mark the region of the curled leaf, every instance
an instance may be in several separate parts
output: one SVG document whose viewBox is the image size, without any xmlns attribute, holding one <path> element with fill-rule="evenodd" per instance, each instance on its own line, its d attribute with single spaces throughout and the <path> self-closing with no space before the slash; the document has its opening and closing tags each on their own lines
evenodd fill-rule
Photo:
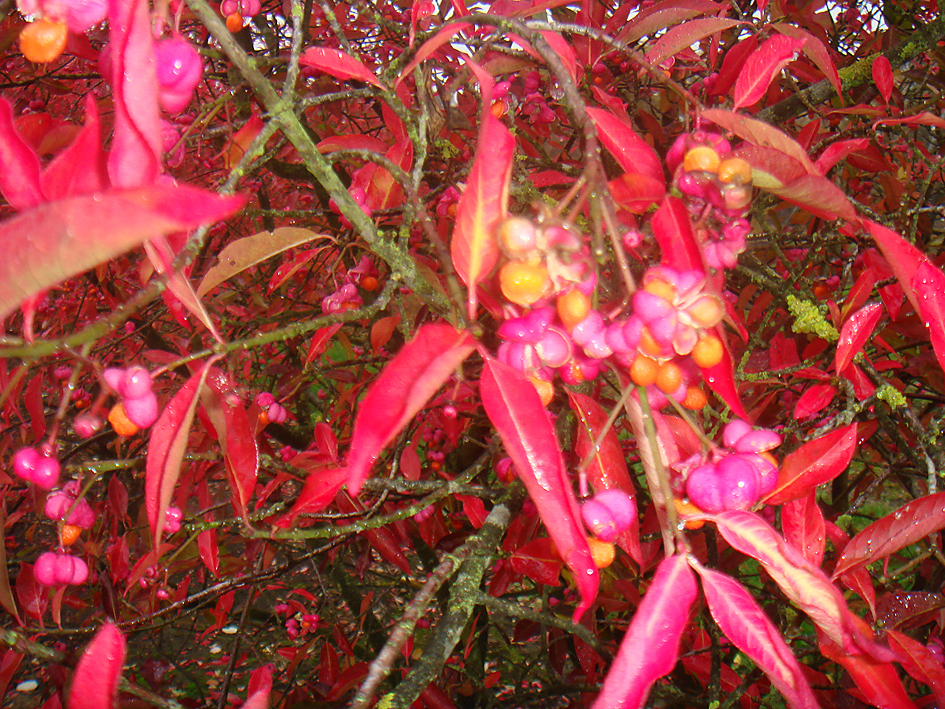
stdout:
<svg viewBox="0 0 945 709">
<path fill-rule="evenodd" d="M 734 94 L 734 109 L 752 105 L 764 96 L 769 86 L 781 69 L 794 59 L 804 42 L 800 40 L 780 35 L 775 35 L 766 40 L 747 60 L 735 83 Z"/>
<path fill-rule="evenodd" d="M 835 371 L 839 373 L 852 361 L 872 335 L 882 315 L 882 305 L 878 303 L 868 303 L 850 316 L 842 326 L 835 356 Z"/>
<path fill-rule="evenodd" d="M 304 66 L 316 69 L 342 80 L 358 80 L 383 88 L 376 75 L 358 59 L 338 49 L 323 47 L 310 47 L 303 52 L 299 59 L 299 63 Z"/>
</svg>

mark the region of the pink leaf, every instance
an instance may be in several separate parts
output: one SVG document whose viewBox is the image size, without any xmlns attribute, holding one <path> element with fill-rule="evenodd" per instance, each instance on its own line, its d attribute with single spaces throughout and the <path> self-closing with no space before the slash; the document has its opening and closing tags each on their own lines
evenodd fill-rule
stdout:
<svg viewBox="0 0 945 709">
<path fill-rule="evenodd" d="M 926 496 L 910 502 L 868 526 L 851 539 L 838 559 L 833 574 L 834 578 L 861 565 L 868 564 L 888 556 L 904 548 L 945 527 L 945 492 Z"/>
<path fill-rule="evenodd" d="M 678 660 L 680 639 L 689 622 L 690 608 L 698 593 L 695 578 L 684 554 L 662 559 L 650 585 L 633 618 L 592 709 L 642 709 L 654 681 L 672 671 Z"/>
<path fill-rule="evenodd" d="M 259 450 L 255 434 L 254 422 L 250 420 L 238 394 L 224 372 L 213 367 L 208 373 L 202 398 L 205 409 L 216 432 L 222 449 L 225 467 L 232 494 L 232 498 L 237 514 L 246 520 L 249 502 L 255 490 L 259 463 Z"/>
<path fill-rule="evenodd" d="M 869 303 L 852 314 L 844 323 L 842 327 L 835 357 L 834 367 L 836 372 L 841 372 L 850 364 L 872 335 L 882 315 L 882 305 L 878 303 Z M 945 293 L 940 295 L 945 298 Z"/>
<path fill-rule="evenodd" d="M 800 420 L 811 416 L 819 412 L 829 404 L 836 395 L 837 391 L 835 387 L 829 384 L 815 384 L 808 387 L 796 403 L 793 415 L 794 418 Z"/>
<path fill-rule="evenodd" d="M 885 103 L 889 103 L 893 88 L 893 74 L 890 60 L 885 56 L 881 54 L 872 62 L 872 77 L 876 86 L 883 98 Z"/>
<path fill-rule="evenodd" d="M 190 427 L 196 410 L 198 395 L 212 363 L 208 362 L 188 380 L 168 403 L 151 431 L 146 464 L 145 503 L 156 549 L 159 545 L 165 521 L 165 513 L 170 503 L 179 475 L 189 436 Z"/>
<path fill-rule="evenodd" d="M 270 695 L 272 687 L 272 670 L 273 666 L 270 664 L 254 670 L 250 676 L 247 692 L 247 700 L 240 709 L 269 709 L 270 703 Z"/>
<path fill-rule="evenodd" d="M 822 562 L 824 554 L 826 537 L 825 520 L 816 500 L 816 489 L 811 489 L 806 495 L 781 505 L 781 524 L 784 536 L 787 542 L 796 549 L 814 566 L 819 567 Z"/>
<path fill-rule="evenodd" d="M 321 71 L 344 81 L 352 79 L 368 83 L 380 88 L 384 88 L 373 72 L 369 69 L 358 59 L 347 54 L 341 50 L 325 47 L 310 47 L 301 54 L 299 61 L 301 65 Z"/>
<path fill-rule="evenodd" d="M 167 241 L 162 235 L 144 243 L 144 249 L 156 273 L 161 274 L 169 274 L 167 278 L 167 288 L 187 310 L 197 318 L 218 342 L 223 342 L 211 317 L 196 294 L 189 280 L 182 272 L 172 270 L 174 255 Z"/>
<path fill-rule="evenodd" d="M 763 97 L 772 81 L 782 68 L 795 58 L 797 53 L 804 44 L 802 40 L 794 39 L 780 35 L 774 35 L 764 42 L 748 59 L 735 83 L 734 94 L 734 109 L 752 105 Z"/>
<path fill-rule="evenodd" d="M 774 625 L 749 592 L 733 578 L 719 572 L 696 565 L 711 614 L 727 638 L 761 668 L 785 699 L 790 709 L 816 709 L 818 704 L 798 662 Z"/>
<path fill-rule="evenodd" d="M 66 709 L 112 709 L 116 706 L 118 695 L 118 686 L 126 653 L 126 642 L 123 635 L 113 623 L 107 622 L 97 633 L 82 655 L 74 672 Z"/>
<path fill-rule="evenodd" d="M 652 147 L 641 138 L 628 123 L 611 112 L 600 108 L 588 107 L 587 111 L 597 128 L 598 135 L 602 144 L 614 157 L 619 165 L 626 173 L 643 175 L 648 177 L 662 185 L 665 180 L 661 161 Z"/>
<path fill-rule="evenodd" d="M 925 258 L 918 266 L 912 286 L 916 296 L 918 305 L 918 312 L 928 331 L 935 354 L 941 367 L 945 370 L 945 274 Z"/>
<path fill-rule="evenodd" d="M 812 214 L 826 220 L 842 219 L 852 222 L 857 218 L 855 209 L 846 194 L 824 176 L 809 174 L 781 187 L 766 189 L 785 200 L 803 208 Z"/>
<path fill-rule="evenodd" d="M 117 188 L 136 188 L 152 184 L 161 172 L 162 143 L 158 99 L 158 89 L 149 6 L 145 0 L 111 0 L 109 15 L 109 37 L 112 95 L 115 111 L 115 125 L 111 151 L 108 160 L 108 172 L 111 184 Z"/>
<path fill-rule="evenodd" d="M 756 514 L 742 511 L 726 511 L 715 516 L 715 521 L 721 534 L 733 548 L 758 560 L 792 603 L 809 616 L 814 623 L 832 640 L 850 654 L 865 652 L 878 659 L 887 661 L 892 658 L 889 651 L 877 645 L 855 626 L 856 617 L 848 609 L 842 594 L 818 567 L 814 566 L 780 536 L 775 530 Z"/>
<path fill-rule="evenodd" d="M 803 41 L 802 51 L 825 76 L 842 100 L 842 87 L 839 73 L 827 47 L 819 38 L 802 28 L 784 23 L 776 23 L 772 27 L 782 34 Z M 759 7 L 759 11 L 763 11 L 763 8 Z"/>
<path fill-rule="evenodd" d="M 643 37 L 652 35 L 671 26 L 675 26 L 700 15 L 718 13 L 719 5 L 708 0 L 663 0 L 641 10 L 618 31 L 617 39 L 628 44 L 632 44 Z"/>
<path fill-rule="evenodd" d="M 657 66 L 667 59 L 705 38 L 740 24 L 737 20 L 717 18 L 704 18 L 691 20 L 670 28 L 656 41 L 651 49 L 645 55 L 646 61 L 652 65 Z"/>
<path fill-rule="evenodd" d="M 580 509 L 567 473 L 555 431 L 534 387 L 523 374 L 487 356 L 480 385 L 480 391 L 484 407 L 499 435 L 564 562 L 572 570 L 581 600 L 573 615 L 576 623 L 593 602 L 598 588 L 598 572 L 593 562 L 581 520 Z"/>
<path fill-rule="evenodd" d="M 855 152 L 864 150 L 869 147 L 869 139 L 865 138 L 855 138 L 857 139 L 842 140 L 834 142 L 825 149 L 816 160 L 815 164 L 817 168 L 821 173 L 826 174 L 831 168 L 848 155 Z"/>
<path fill-rule="evenodd" d="M 912 678 L 929 686 L 932 690 L 938 705 L 945 705 L 945 668 L 940 660 L 924 645 L 904 634 L 887 628 L 886 635 L 890 648 L 896 655 L 899 662 Z"/>
<path fill-rule="evenodd" d="M 6 98 L 0 98 L 0 191 L 11 207 L 17 210 L 22 210 L 37 206 L 45 201 L 40 182 L 40 160 L 35 152 L 17 131 L 13 121 L 13 107 Z"/>
<path fill-rule="evenodd" d="M 787 456 L 781 466 L 777 488 L 763 501 L 767 504 L 778 505 L 805 495 L 810 490 L 833 479 L 847 468 L 857 447 L 858 441 L 858 424 L 854 423 L 840 429 L 835 430 L 809 442 Z"/>
<path fill-rule="evenodd" d="M 474 319 L 478 300 L 476 286 L 493 268 L 498 258 L 498 249 L 495 233 L 498 224 L 507 214 L 508 194 L 515 144 L 513 135 L 490 111 L 493 82 L 490 76 L 471 60 L 466 60 L 480 82 L 483 108 L 481 118 L 481 126 L 476 152 L 468 180 L 457 206 L 456 221 L 451 244 L 451 256 L 457 273 L 468 288 L 468 311 L 470 319 Z"/>
<path fill-rule="evenodd" d="M 216 221 L 236 211 L 244 202 L 243 197 L 221 197 L 201 189 L 180 185 L 162 184 L 130 191 L 111 191 L 101 194 L 76 197 L 45 204 L 0 223 L 0 320 L 6 317 L 27 297 L 113 258 L 158 235 L 190 229 L 202 223 Z"/>
<path fill-rule="evenodd" d="M 404 346 L 372 383 L 360 404 L 354 426 L 348 462 L 348 490 L 353 497 L 358 494 L 380 452 L 427 403 L 436 391 L 453 375 L 454 371 L 474 349 L 474 342 L 468 333 L 457 331 L 447 324 L 428 324 L 421 327 L 412 341 Z"/>
<path fill-rule="evenodd" d="M 802 164 L 809 174 L 820 174 L 809 158 L 803 147 L 787 134 L 761 121 L 734 112 L 721 109 L 708 109 L 702 112 L 703 118 L 721 127 L 758 146 L 773 148 L 793 158 Z"/>
</svg>

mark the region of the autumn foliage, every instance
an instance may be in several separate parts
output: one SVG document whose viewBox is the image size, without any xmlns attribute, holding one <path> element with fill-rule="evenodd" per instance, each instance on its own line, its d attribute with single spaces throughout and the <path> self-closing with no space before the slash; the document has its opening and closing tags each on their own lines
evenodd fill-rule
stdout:
<svg viewBox="0 0 945 709">
<path fill-rule="evenodd" d="M 942 64 L 945 25 L 934 3 L 636 1 L 320 2 L 253 0 L 19 0 L 1 22 L 5 82 L 0 103 L 0 457 L 0 613 L 0 699 L 5 706 L 80 709 L 124 707 L 622 707 L 945 707 L 945 492 L 937 491 L 945 471 L 945 289 Z"/>
</svg>

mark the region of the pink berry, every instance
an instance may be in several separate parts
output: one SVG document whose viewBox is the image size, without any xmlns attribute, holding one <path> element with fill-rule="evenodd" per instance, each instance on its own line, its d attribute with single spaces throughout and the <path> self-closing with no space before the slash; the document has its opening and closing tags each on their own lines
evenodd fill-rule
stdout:
<svg viewBox="0 0 945 709">
<path fill-rule="evenodd" d="M 58 566 L 58 556 L 53 552 L 44 552 L 37 560 L 33 568 L 34 576 L 37 582 L 44 586 L 52 586 L 56 585 L 56 570 Z"/>
<path fill-rule="evenodd" d="M 46 457 L 40 459 L 33 471 L 31 481 L 40 488 L 47 491 L 55 487 L 58 481 L 60 473 L 60 466 L 57 460 L 53 457 Z"/>
<path fill-rule="evenodd" d="M 253 17 L 261 11 L 261 5 L 260 0 L 240 0 L 239 7 L 241 15 L 247 17 Z"/>
<path fill-rule="evenodd" d="M 757 453 L 770 450 L 780 445 L 781 441 L 781 436 L 773 431 L 768 429 L 761 429 L 751 431 L 740 438 L 734 446 L 735 450 L 741 453 Z"/>
<path fill-rule="evenodd" d="M 645 323 L 649 324 L 656 320 L 664 318 L 671 315 L 675 315 L 675 308 L 673 304 L 666 299 L 642 289 L 635 291 L 633 298 L 633 305 L 634 311 Z"/>
<path fill-rule="evenodd" d="M 126 369 L 122 379 L 120 393 L 124 398 L 128 399 L 141 398 L 152 392 L 152 385 L 149 372 L 144 367 L 138 366 L 134 366 Z"/>
<path fill-rule="evenodd" d="M 183 516 L 182 511 L 178 508 L 173 506 L 166 509 L 165 516 L 164 531 L 169 534 L 173 534 L 177 532 L 181 529 Z"/>
<path fill-rule="evenodd" d="M 84 498 L 79 500 L 75 503 L 75 507 L 67 519 L 67 523 L 85 529 L 90 529 L 94 524 L 96 519 L 96 515 L 87 501 Z"/>
<path fill-rule="evenodd" d="M 596 537 L 605 542 L 612 542 L 620 533 L 613 515 L 607 506 L 593 498 L 584 502 L 581 509 L 582 518 L 586 526 Z"/>
<path fill-rule="evenodd" d="M 571 334 L 572 340 L 578 345 L 582 347 L 584 346 L 599 334 L 602 334 L 604 330 L 604 325 L 602 317 L 597 311 L 591 310 L 585 319 L 580 322 L 572 329 Z"/>
<path fill-rule="evenodd" d="M 593 499 L 605 505 L 611 512 L 618 527 L 622 530 L 629 528 L 636 518 L 637 514 L 636 505 L 632 497 L 624 491 L 616 489 L 610 489 L 598 492 Z"/>
<path fill-rule="evenodd" d="M 288 419 L 288 413 L 284 406 L 278 403 L 273 403 L 267 411 L 267 417 L 270 423 L 282 424 Z"/>
<path fill-rule="evenodd" d="M 15 473 L 22 479 L 29 482 L 32 482 L 34 472 L 42 457 L 36 449 L 31 447 L 26 447 L 18 450 L 14 456 L 13 461 L 13 468 Z"/>
<path fill-rule="evenodd" d="M 105 369 L 103 373 L 104 378 L 111 389 L 120 394 L 122 390 L 125 371 L 123 368 L 117 368 L 111 367 Z"/>
<path fill-rule="evenodd" d="M 152 392 L 144 396 L 136 398 L 124 398 L 123 403 L 126 416 L 131 422 L 140 428 L 146 428 L 152 425 L 158 419 L 158 403 L 156 397 Z"/>
<path fill-rule="evenodd" d="M 77 416 L 74 422 L 73 427 L 77 435 L 83 438 L 90 438 L 102 428 L 103 422 L 100 416 L 87 412 L 83 412 Z"/>
<path fill-rule="evenodd" d="M 537 237 L 537 231 L 532 221 L 521 217 L 510 217 L 502 222 L 499 226 L 498 239 L 500 244 L 512 255 L 519 255 L 527 253 L 536 247 Z"/>
<path fill-rule="evenodd" d="M 272 394 L 267 392 L 264 392 L 257 395 L 255 399 L 255 403 L 262 409 L 266 409 L 270 406 L 276 402 L 275 398 Z"/>
<path fill-rule="evenodd" d="M 79 585 L 85 583 L 88 578 L 88 568 L 85 562 L 80 558 L 65 554 L 57 555 L 55 573 L 56 585 Z"/>
<path fill-rule="evenodd" d="M 44 512 L 47 518 L 53 521 L 59 521 L 63 519 L 72 505 L 73 497 L 61 491 L 57 491 L 49 495 L 44 508 Z"/>
<path fill-rule="evenodd" d="M 535 345 L 536 352 L 543 365 L 555 368 L 562 366 L 570 360 L 573 354 L 571 340 L 565 332 L 556 327 L 549 327 L 543 336 Z"/>
<path fill-rule="evenodd" d="M 458 412 L 455 406 L 451 405 L 445 405 L 442 410 L 443 417 L 448 420 L 454 420 L 458 417 Z"/>
<path fill-rule="evenodd" d="M 158 83 L 160 87 L 159 97 L 162 108 L 171 113 L 176 113 L 184 109 L 189 102 L 203 71 L 203 64 L 199 54 L 190 42 L 180 37 L 175 37 L 155 42 L 154 49 Z"/>
<path fill-rule="evenodd" d="M 220 11 L 224 18 L 230 15 L 234 14 L 238 11 L 239 7 L 237 0 L 223 0 L 220 6 Z"/>
<path fill-rule="evenodd" d="M 717 465 L 718 476 L 721 480 L 721 499 L 725 510 L 747 510 L 758 501 L 760 482 L 757 469 L 750 463 L 741 457 L 732 455 L 722 459 Z"/>
<path fill-rule="evenodd" d="M 707 464 L 698 467 L 689 474 L 686 483 L 686 493 L 693 504 L 705 511 L 711 513 L 721 512 L 725 509 L 722 499 L 722 489 L 721 480 L 714 464 Z"/>
<path fill-rule="evenodd" d="M 167 590 L 163 588 L 161 588 L 156 591 L 156 597 L 160 600 L 168 600 L 170 596 Z"/>
<path fill-rule="evenodd" d="M 737 442 L 745 435 L 753 430 L 752 426 L 741 419 L 736 418 L 726 424 L 723 430 L 723 443 L 726 448 L 734 448 Z"/>
</svg>

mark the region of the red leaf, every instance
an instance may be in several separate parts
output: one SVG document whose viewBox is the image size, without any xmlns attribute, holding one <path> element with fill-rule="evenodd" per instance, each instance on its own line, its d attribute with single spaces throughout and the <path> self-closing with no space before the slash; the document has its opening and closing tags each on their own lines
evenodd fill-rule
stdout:
<svg viewBox="0 0 945 709">
<path fill-rule="evenodd" d="M 495 234 L 498 224 L 507 214 L 509 184 L 515 146 L 514 136 L 490 111 L 493 81 L 474 61 L 466 61 L 480 81 L 483 108 L 476 152 L 466 186 L 457 205 L 456 221 L 451 243 L 451 255 L 456 272 L 468 287 L 469 319 L 474 319 L 478 300 L 476 286 L 492 270 L 498 258 L 498 247 Z"/>
<path fill-rule="evenodd" d="M 413 69 L 433 54 L 444 45 L 449 43 L 454 35 L 466 29 L 470 26 L 468 23 L 458 23 L 448 25 L 439 29 L 436 33 L 418 48 L 413 58 L 404 68 L 397 79 L 397 84 L 413 74 Z"/>
<path fill-rule="evenodd" d="M 167 289 L 189 311 L 201 322 L 218 342 L 223 342 L 212 319 L 195 292 L 188 278 L 181 272 L 172 270 L 174 256 L 167 241 L 163 235 L 143 243 L 144 249 L 156 273 L 161 274 L 169 274 L 167 281 Z"/>
<path fill-rule="evenodd" d="M 849 154 L 869 148 L 869 140 L 866 138 L 853 139 L 836 141 L 830 145 L 820 154 L 815 163 L 818 170 L 825 175 L 832 167 Z"/>
<path fill-rule="evenodd" d="M 736 20 L 717 18 L 705 18 L 688 21 L 670 28 L 654 43 L 652 48 L 646 53 L 645 58 L 648 63 L 654 66 L 658 66 L 665 60 L 705 38 L 742 23 Z"/>
<path fill-rule="evenodd" d="M 554 53 L 557 54 L 563 66 L 573 80 L 577 82 L 578 78 L 576 53 L 570 43 L 559 34 L 551 31 L 542 31 L 540 33 Z M 529 42 L 514 34 L 510 34 L 509 38 L 524 49 L 531 56 L 543 61 L 542 57 L 532 46 Z"/>
<path fill-rule="evenodd" d="M 651 227 L 655 238 L 659 244 L 663 261 L 672 264 L 675 269 L 693 269 L 706 273 L 706 268 L 703 259 L 701 247 L 695 236 L 687 208 L 680 198 L 668 195 L 651 220 Z"/>
<path fill-rule="evenodd" d="M 843 97 L 841 81 L 838 71 L 825 44 L 813 34 L 797 26 L 784 23 L 777 23 L 771 26 L 782 34 L 803 41 L 802 51 L 830 82 L 839 97 Z M 759 7 L 759 11 L 763 11 L 763 8 Z"/>
<path fill-rule="evenodd" d="M 842 327 L 835 357 L 834 366 L 836 372 L 842 372 L 862 349 L 866 342 L 872 335 L 882 315 L 882 305 L 874 302 L 864 306 L 850 316 L 844 323 Z M 941 278 L 945 282 L 945 275 Z M 940 295 L 945 298 L 945 293 Z"/>
<path fill-rule="evenodd" d="M 23 625 L 23 623 L 16 606 L 10 584 L 5 544 L 0 544 L 0 606 L 5 610 L 16 620 L 18 624 Z M 0 506 L 0 529 L 5 529 L 6 519 L 5 511 Z M 1 692 L 0 694 L 0 702 L 3 698 Z"/>
<path fill-rule="evenodd" d="M 812 566 L 819 567 L 823 560 L 826 539 L 825 520 L 816 500 L 816 490 L 811 489 L 807 494 L 789 502 L 783 504 L 781 508 L 781 524 L 784 536 L 787 542 L 797 549 Z"/>
<path fill-rule="evenodd" d="M 457 331 L 447 324 L 426 324 L 419 329 L 415 338 L 401 349 L 372 383 L 358 409 L 348 460 L 348 490 L 354 497 L 358 494 L 380 452 L 427 403 L 433 395 L 449 378 L 476 346 L 468 333 Z"/>
<path fill-rule="evenodd" d="M 892 658 L 889 651 L 877 645 L 855 626 L 856 617 L 848 609 L 842 594 L 818 567 L 814 566 L 780 536 L 775 530 L 756 514 L 742 511 L 726 511 L 714 517 L 720 533 L 733 548 L 758 560 L 787 597 L 801 610 L 832 640 L 840 645 L 848 654 L 865 652 L 881 660 L 887 661 Z"/>
<path fill-rule="evenodd" d="M 643 9 L 620 29 L 617 39 L 630 45 L 645 36 L 651 36 L 668 27 L 675 26 L 700 15 L 719 12 L 719 5 L 708 0 L 663 0 Z"/>
<path fill-rule="evenodd" d="M 372 176 L 367 191 L 367 205 L 373 210 L 384 210 L 403 205 L 403 189 L 400 184 L 386 168 L 378 166 Z M 398 166 L 406 173 L 410 173 L 413 155 L 413 142 L 406 140 L 399 141 L 386 151 L 385 157 Z"/>
<path fill-rule="evenodd" d="M 319 512 L 330 504 L 347 479 L 348 473 L 347 468 L 327 467 L 319 465 L 312 468 L 305 480 L 304 486 L 291 510 L 274 522 L 275 526 L 288 529 L 299 515 L 305 513 L 313 514 Z"/>
<path fill-rule="evenodd" d="M 669 673 L 677 663 L 681 636 L 689 623 L 689 612 L 697 593 L 695 577 L 689 566 L 685 555 L 678 555 L 661 560 L 651 584 L 635 613 L 592 709 L 641 709 L 655 680 Z"/>
<path fill-rule="evenodd" d="M 721 109 L 708 109 L 702 112 L 703 118 L 714 123 L 718 126 L 734 133 L 743 139 L 758 146 L 773 148 L 796 160 L 801 163 L 809 174 L 820 174 L 801 145 L 785 133 L 764 122 L 734 112 Z"/>
<path fill-rule="evenodd" d="M 885 56 L 881 54 L 874 59 L 872 66 L 872 78 L 884 100 L 888 105 L 893 89 L 893 74 L 890 60 Z"/>
<path fill-rule="evenodd" d="M 198 395 L 212 363 L 208 362 L 186 382 L 166 406 L 151 431 L 146 464 L 145 503 L 156 549 L 159 545 L 167 508 L 170 504 L 179 474 L 198 400 Z"/>
<path fill-rule="evenodd" d="M 914 115 L 901 118 L 881 118 L 873 122 L 873 129 L 880 125 L 926 125 L 941 128 L 945 128 L 945 119 L 929 112 L 924 111 Z"/>
<path fill-rule="evenodd" d="M 197 538 L 199 556 L 206 567 L 214 576 L 217 576 L 219 571 L 219 553 L 216 529 L 210 529 L 199 532 Z"/>
<path fill-rule="evenodd" d="M 206 387 L 202 397 L 204 406 L 217 435 L 223 454 L 225 467 L 232 494 L 232 498 L 237 514 L 246 519 L 248 506 L 256 485 L 259 461 L 259 450 L 255 434 L 255 425 L 250 420 L 239 396 L 223 371 L 212 367 L 206 378 Z"/>
<path fill-rule="evenodd" d="M 31 146 L 27 143 L 16 129 L 13 120 L 13 106 L 4 98 L 0 98 L 0 166 L 0 190 L 10 206 L 17 210 L 25 210 L 36 206 L 46 201 L 40 182 L 40 160 Z"/>
<path fill-rule="evenodd" d="M 945 668 L 937 657 L 924 645 L 904 634 L 887 628 L 886 635 L 890 648 L 896 655 L 899 662 L 912 678 L 929 686 L 932 690 L 938 705 L 945 705 Z"/>
<path fill-rule="evenodd" d="M 726 50 L 718 75 L 717 79 L 708 92 L 710 96 L 726 96 L 737 79 L 746 61 L 758 46 L 759 39 L 758 35 L 751 35 L 735 44 Z"/>
<path fill-rule="evenodd" d="M 568 476 L 553 426 L 533 385 L 518 371 L 487 356 L 479 389 L 484 407 L 499 435 L 564 562 L 572 570 L 581 600 L 573 615 L 576 623 L 593 602 L 598 588 L 598 572 L 593 562 L 581 520 L 580 509 Z"/>
<path fill-rule="evenodd" d="M 800 420 L 816 414 L 828 405 L 836 395 L 837 391 L 835 387 L 829 384 L 814 384 L 809 387 L 801 396 L 796 403 L 793 415 L 794 418 Z"/>
<path fill-rule="evenodd" d="M 936 356 L 941 367 L 945 370 L 945 274 L 925 258 L 918 266 L 912 286 L 917 299 L 919 314 L 929 332 L 931 342 Z"/>
<path fill-rule="evenodd" d="M 330 136 L 320 141 L 316 145 L 316 149 L 320 152 L 324 154 L 342 150 L 365 150 L 383 154 L 388 149 L 388 145 L 383 141 L 376 137 L 367 135 L 350 134 L 348 135 L 342 135 Z"/>
<path fill-rule="evenodd" d="M 844 549 L 838 560 L 833 574 L 834 578 L 854 568 L 881 559 L 902 549 L 945 527 L 945 491 L 913 500 L 868 526 L 851 539 Z"/>
<path fill-rule="evenodd" d="M 262 131 L 264 124 L 259 114 L 254 110 L 245 124 L 230 136 L 222 153 L 224 169 L 230 170 L 237 166 L 253 141 Z"/>
<path fill-rule="evenodd" d="M 856 450 L 858 439 L 858 424 L 854 423 L 833 431 L 805 444 L 785 458 L 779 472 L 778 487 L 763 501 L 767 504 L 778 505 L 806 494 L 809 490 L 833 479 L 847 468 Z"/>
<path fill-rule="evenodd" d="M 734 371 L 734 363 L 728 345 L 724 344 L 721 362 L 712 367 L 700 369 L 704 379 L 710 388 L 731 410 L 737 416 L 746 420 L 752 420 L 745 410 L 738 393 Z M 723 343 L 727 342 L 721 327 L 715 327 L 715 333 Z"/>
<path fill-rule="evenodd" d="M 895 232 L 877 223 L 864 219 L 862 224 L 873 238 L 899 283 L 903 291 L 917 312 L 921 312 L 918 297 L 915 290 L 916 277 L 919 265 L 928 258 L 918 249 Z"/>
<path fill-rule="evenodd" d="M 727 638 L 762 669 L 792 709 L 815 709 L 818 704 L 798 662 L 774 625 L 749 592 L 733 578 L 719 572 L 696 565 L 711 614 Z"/>
<path fill-rule="evenodd" d="M 636 134 L 631 125 L 611 112 L 600 108 L 588 107 L 587 112 L 596 125 L 601 144 L 611 153 L 619 165 L 626 173 L 643 175 L 648 177 L 662 185 L 665 180 L 661 161 L 652 147 Z"/>
<path fill-rule="evenodd" d="M 512 570 L 545 585 L 557 586 L 561 583 L 559 578 L 563 565 L 552 540 L 546 537 L 535 539 L 519 548 L 509 559 L 509 563 Z"/>
<path fill-rule="evenodd" d="M 272 687 L 272 664 L 268 664 L 256 670 L 251 673 L 247 689 L 247 699 L 240 709 L 269 709 L 270 703 L 270 695 Z"/>
<path fill-rule="evenodd" d="M 27 297 L 113 258 L 156 236 L 190 229 L 206 222 L 214 222 L 236 211 L 244 202 L 243 197 L 222 197 L 202 189 L 169 183 L 164 183 L 140 189 L 75 197 L 41 205 L 0 223 L 0 320 L 6 317 Z"/>
<path fill-rule="evenodd" d="M 733 95 L 735 109 L 752 105 L 762 98 L 773 80 L 783 67 L 796 58 L 797 52 L 803 47 L 804 41 L 775 34 L 767 40 L 749 57 L 736 81 Z"/>
<path fill-rule="evenodd" d="M 31 564 L 21 563 L 19 573 L 16 579 L 15 590 L 20 609 L 30 618 L 41 620 L 49 604 L 49 588 L 36 581 Z"/>
<path fill-rule="evenodd" d="M 341 50 L 325 47 L 310 47 L 302 53 L 299 59 L 299 64 L 321 71 L 344 81 L 352 79 L 369 83 L 380 88 L 384 88 L 373 72 L 369 69 L 358 59 L 347 54 Z"/>
<path fill-rule="evenodd" d="M 126 652 L 126 642 L 123 634 L 109 621 L 97 633 L 80 658 L 73 676 L 67 709 L 113 709 L 117 702 L 119 682 Z"/>
<path fill-rule="evenodd" d="M 840 218 L 851 222 L 857 220 L 856 211 L 844 192 L 828 179 L 822 176 L 810 174 L 802 177 L 790 183 L 778 188 L 765 188 L 770 192 L 793 204 L 801 207 L 818 217 L 828 220 Z"/>
</svg>

